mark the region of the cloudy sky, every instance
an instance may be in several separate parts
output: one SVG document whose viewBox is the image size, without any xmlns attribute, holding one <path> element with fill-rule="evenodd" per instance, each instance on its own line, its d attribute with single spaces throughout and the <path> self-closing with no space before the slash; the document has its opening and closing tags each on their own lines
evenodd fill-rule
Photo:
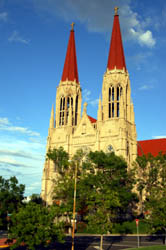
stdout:
<svg viewBox="0 0 166 250">
<path fill-rule="evenodd" d="M 0 119 L 0 173 L 5 179 L 15 174 L 21 183 L 26 184 L 26 195 L 33 193 L 40 193 L 42 173 L 51 107 L 55 103 L 56 89 L 61 78 L 70 29 L 71 22 L 75 21 L 75 35 L 79 76 L 83 92 L 83 101 L 88 101 L 88 114 L 96 118 L 98 99 L 101 93 L 103 75 L 106 69 L 114 10 L 114 6 L 119 6 L 120 21 L 127 67 L 130 75 L 133 102 L 134 106 L 138 140 L 151 139 L 166 137 L 166 117 L 165 113 L 166 83 L 166 0 L 160 0 L 63 0 L 0 0 Z"/>
</svg>

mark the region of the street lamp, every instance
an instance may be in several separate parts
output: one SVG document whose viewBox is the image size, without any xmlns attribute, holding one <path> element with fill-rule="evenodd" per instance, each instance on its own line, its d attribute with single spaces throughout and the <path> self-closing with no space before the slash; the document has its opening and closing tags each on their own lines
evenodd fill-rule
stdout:
<svg viewBox="0 0 166 250">
<path fill-rule="evenodd" d="M 75 217 L 76 213 L 75 214 L 76 206 L 76 196 L 77 180 L 77 176 L 78 162 L 76 162 L 75 168 L 74 183 L 74 196 L 73 200 L 74 198 L 73 209 L 73 213 L 72 228 L 72 248 L 70 249 L 74 250 L 74 242 L 75 230 L 76 216 Z"/>
</svg>

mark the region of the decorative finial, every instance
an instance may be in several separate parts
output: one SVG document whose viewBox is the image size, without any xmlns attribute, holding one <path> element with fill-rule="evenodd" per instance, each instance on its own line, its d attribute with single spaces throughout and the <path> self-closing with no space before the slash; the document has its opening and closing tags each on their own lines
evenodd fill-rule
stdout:
<svg viewBox="0 0 166 250">
<path fill-rule="evenodd" d="M 87 105 L 89 105 L 85 102 L 83 105 L 83 113 L 87 113 Z"/>
<path fill-rule="evenodd" d="M 119 7 L 116 6 L 114 9 L 115 13 L 115 15 L 118 15 L 118 11 Z"/>
<path fill-rule="evenodd" d="M 73 21 L 71 25 L 71 30 L 74 30 L 74 27 L 75 23 Z"/>
</svg>

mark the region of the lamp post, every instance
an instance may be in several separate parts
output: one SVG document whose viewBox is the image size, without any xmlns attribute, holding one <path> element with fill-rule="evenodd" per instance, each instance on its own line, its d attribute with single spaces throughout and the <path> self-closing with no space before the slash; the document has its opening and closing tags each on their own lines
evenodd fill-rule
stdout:
<svg viewBox="0 0 166 250">
<path fill-rule="evenodd" d="M 136 221 L 137 235 L 137 241 L 138 249 L 140 247 L 140 243 L 139 234 L 139 219 L 134 220 Z"/>
<path fill-rule="evenodd" d="M 74 181 L 74 198 L 73 209 L 73 213 L 72 228 L 72 250 L 74 250 L 74 243 L 75 229 L 75 225 L 76 221 L 75 217 L 77 216 L 75 216 L 76 212 L 75 214 L 76 206 L 76 195 L 77 181 L 77 176 L 78 162 L 76 162 L 75 170 Z"/>
</svg>

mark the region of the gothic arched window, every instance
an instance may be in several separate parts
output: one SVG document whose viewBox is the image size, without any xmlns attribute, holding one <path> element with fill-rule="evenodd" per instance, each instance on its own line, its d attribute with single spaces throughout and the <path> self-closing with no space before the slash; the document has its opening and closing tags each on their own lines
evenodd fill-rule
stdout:
<svg viewBox="0 0 166 250">
<path fill-rule="evenodd" d="M 60 114 L 59 125 L 64 125 L 64 121 L 65 107 L 65 97 L 61 97 L 60 102 Z"/>
<path fill-rule="evenodd" d="M 119 83 L 119 85 L 116 87 L 111 86 L 109 87 L 108 102 L 108 116 L 109 118 L 120 117 L 120 101 L 122 93 L 122 88 Z"/>
<path fill-rule="evenodd" d="M 109 107 L 108 114 L 109 118 L 115 117 L 113 116 L 115 115 L 114 111 L 115 113 L 114 109 L 115 93 L 114 88 L 112 85 L 109 89 L 109 98 L 108 96 L 109 103 Z"/>
<path fill-rule="evenodd" d="M 117 87 L 117 109 L 116 112 L 117 110 L 116 115 L 118 118 L 120 115 L 120 98 L 122 94 L 122 88 L 119 84 Z"/>
<path fill-rule="evenodd" d="M 73 118 L 73 98 L 71 96 L 67 96 L 69 97 L 66 97 L 67 101 L 67 105 L 66 116 L 66 125 L 68 123 L 69 111 L 69 110 L 71 106 L 72 116 Z"/>
<path fill-rule="evenodd" d="M 77 125 L 77 121 L 78 113 L 78 94 L 76 97 L 75 110 L 75 125 Z"/>
</svg>

